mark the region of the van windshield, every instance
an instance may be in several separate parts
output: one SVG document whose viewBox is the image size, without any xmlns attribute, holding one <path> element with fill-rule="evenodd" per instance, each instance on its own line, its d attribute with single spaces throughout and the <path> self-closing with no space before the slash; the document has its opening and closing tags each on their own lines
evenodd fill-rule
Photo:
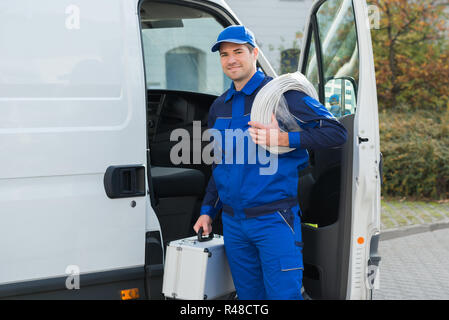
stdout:
<svg viewBox="0 0 449 320">
<path fill-rule="evenodd" d="M 184 6 L 147 1 L 142 4 L 140 13 L 142 30 L 142 37 L 146 77 L 146 84 L 148 89 L 163 89 L 205 93 L 216 95 L 220 95 L 230 87 L 231 80 L 225 76 L 222 70 L 218 53 L 212 53 L 211 48 L 223 26 L 211 15 L 202 11 Z"/>
</svg>

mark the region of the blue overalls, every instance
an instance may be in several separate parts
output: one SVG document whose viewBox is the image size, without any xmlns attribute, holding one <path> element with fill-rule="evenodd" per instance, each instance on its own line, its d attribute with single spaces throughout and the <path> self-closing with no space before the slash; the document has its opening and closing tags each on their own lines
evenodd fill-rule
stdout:
<svg viewBox="0 0 449 320">
<path fill-rule="evenodd" d="M 259 69 L 241 91 L 236 91 L 233 84 L 229 90 L 215 100 L 209 111 L 208 126 L 217 130 L 222 136 L 222 161 L 212 165 L 213 172 L 207 187 L 200 214 L 207 214 L 213 219 L 219 211 L 223 211 L 222 218 L 225 249 L 236 289 L 239 299 L 302 299 L 301 293 L 303 268 L 300 211 L 297 197 L 298 179 L 298 172 L 308 166 L 308 155 L 307 148 L 322 148 L 341 145 L 346 141 L 346 130 L 322 104 L 299 91 L 289 91 L 284 94 L 291 112 L 303 131 L 288 133 L 290 146 L 296 150 L 276 156 L 263 149 L 267 158 L 277 161 L 277 169 L 274 174 L 260 175 L 260 169 L 269 167 L 271 163 L 262 162 L 254 143 L 248 133 L 251 109 L 256 94 L 272 77 L 266 77 Z M 233 139 L 225 139 L 228 132 L 238 132 Z M 243 161 L 236 159 L 244 152 Z M 231 154 L 233 158 L 225 158 Z"/>
</svg>

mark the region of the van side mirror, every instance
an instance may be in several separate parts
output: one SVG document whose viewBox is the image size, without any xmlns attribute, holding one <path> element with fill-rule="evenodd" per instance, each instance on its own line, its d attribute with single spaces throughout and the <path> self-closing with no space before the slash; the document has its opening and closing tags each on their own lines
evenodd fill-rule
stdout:
<svg viewBox="0 0 449 320">
<path fill-rule="evenodd" d="M 355 79 L 351 77 L 345 76 L 344 77 L 328 78 L 325 85 L 325 105 L 328 110 L 337 118 L 350 114 L 354 114 L 356 109 L 357 101 L 357 85 Z"/>
</svg>

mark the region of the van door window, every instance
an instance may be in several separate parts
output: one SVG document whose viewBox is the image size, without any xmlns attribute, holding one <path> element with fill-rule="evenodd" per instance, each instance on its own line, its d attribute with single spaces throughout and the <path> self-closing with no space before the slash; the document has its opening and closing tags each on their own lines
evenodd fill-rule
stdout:
<svg viewBox="0 0 449 320">
<path fill-rule="evenodd" d="M 308 79 L 313 83 L 319 94 L 321 102 L 337 117 L 355 113 L 358 83 L 359 79 L 359 61 L 357 41 L 357 35 L 353 8 L 353 4 L 351 0 L 325 1 L 315 14 L 315 18 L 312 22 L 307 57 L 307 62 L 304 72 Z"/>
<path fill-rule="evenodd" d="M 141 12 L 142 37 L 147 85 L 147 89 L 163 89 L 196 92 L 219 95 L 228 88 L 229 82 L 225 80 L 218 55 L 211 52 L 211 48 L 219 33 L 223 30 L 223 26 L 209 13 L 196 9 L 178 5 L 147 1 L 142 3 Z"/>
<path fill-rule="evenodd" d="M 316 15 L 318 32 L 319 36 L 322 55 L 322 66 L 323 78 L 325 86 L 325 106 L 337 117 L 355 113 L 356 98 L 359 76 L 359 60 L 357 42 L 357 34 L 355 24 L 355 19 L 351 0 L 339 0 L 337 1 L 326 1 L 319 9 Z"/>
</svg>

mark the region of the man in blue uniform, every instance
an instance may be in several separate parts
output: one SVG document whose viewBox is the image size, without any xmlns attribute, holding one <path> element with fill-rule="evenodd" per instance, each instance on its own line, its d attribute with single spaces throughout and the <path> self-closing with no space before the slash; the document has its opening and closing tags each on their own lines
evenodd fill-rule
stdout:
<svg viewBox="0 0 449 320">
<path fill-rule="evenodd" d="M 278 166 L 275 174 L 261 175 L 259 170 L 265 166 L 256 155 L 256 162 L 247 160 L 253 155 L 245 154 L 243 163 L 230 163 L 226 160 L 212 165 L 213 172 L 207 187 L 201 210 L 201 214 L 194 227 L 196 233 L 201 226 L 206 234 L 210 234 L 212 219 L 222 210 L 222 217 L 225 248 L 237 293 L 239 299 L 301 299 L 302 275 L 303 270 L 300 213 L 297 196 L 298 172 L 308 166 L 308 148 L 324 148 L 341 145 L 346 141 L 346 130 L 324 106 L 314 99 L 299 91 L 289 91 L 284 94 L 290 111 L 303 130 L 299 132 L 281 132 L 273 115 L 271 125 L 264 125 L 250 120 L 251 109 L 255 96 L 262 87 L 272 79 L 256 68 L 258 52 L 253 34 L 244 26 L 232 26 L 223 30 L 212 48 L 212 52 L 219 51 L 223 71 L 233 82 L 228 90 L 214 101 L 209 111 L 208 126 L 215 129 L 225 138 L 225 130 L 232 130 L 242 133 L 250 133 L 251 139 L 242 140 L 237 138 L 237 143 L 245 143 L 243 149 L 239 149 L 233 141 L 227 141 L 221 145 L 224 156 L 231 151 L 242 150 L 246 153 L 254 152 L 254 148 L 250 148 L 249 143 L 285 146 L 297 149 L 277 156 Z"/>
<path fill-rule="evenodd" d="M 340 117 L 341 115 L 341 108 L 339 102 L 339 95 L 335 94 L 329 98 L 329 104 L 331 105 L 330 110 L 331 113 L 336 117 Z"/>
</svg>

